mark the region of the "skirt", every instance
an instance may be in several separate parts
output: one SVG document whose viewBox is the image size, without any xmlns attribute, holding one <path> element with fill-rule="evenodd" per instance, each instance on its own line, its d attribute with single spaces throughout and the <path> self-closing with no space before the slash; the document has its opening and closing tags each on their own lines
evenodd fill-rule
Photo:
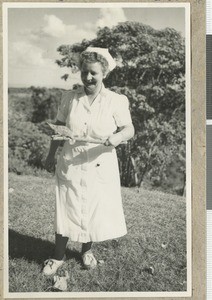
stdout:
<svg viewBox="0 0 212 300">
<path fill-rule="evenodd" d="M 118 162 L 115 148 L 111 146 L 97 145 L 89 143 L 84 143 L 76 142 L 73 146 L 66 142 L 58 160 L 56 171 L 56 198 L 55 221 L 55 232 L 71 239 L 69 240 L 85 243 L 90 241 L 94 242 L 117 238 L 126 234 L 127 232 L 122 203 Z"/>
</svg>

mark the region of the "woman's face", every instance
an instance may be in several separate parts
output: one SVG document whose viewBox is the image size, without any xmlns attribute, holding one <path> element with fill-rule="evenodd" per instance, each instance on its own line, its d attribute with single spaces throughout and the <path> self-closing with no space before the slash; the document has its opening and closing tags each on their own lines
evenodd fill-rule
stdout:
<svg viewBox="0 0 212 300">
<path fill-rule="evenodd" d="M 102 82 L 105 77 L 103 73 L 101 64 L 98 62 L 92 63 L 84 62 L 81 67 L 81 79 L 85 87 L 85 89 L 88 94 L 92 94 L 94 93 L 101 88 Z"/>
</svg>

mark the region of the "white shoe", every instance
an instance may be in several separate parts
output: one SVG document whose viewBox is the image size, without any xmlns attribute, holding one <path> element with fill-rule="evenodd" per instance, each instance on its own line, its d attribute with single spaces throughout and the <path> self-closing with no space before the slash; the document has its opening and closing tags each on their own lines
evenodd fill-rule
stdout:
<svg viewBox="0 0 212 300">
<path fill-rule="evenodd" d="M 82 255 L 82 257 L 83 263 L 85 268 L 88 269 L 94 269 L 97 265 L 97 261 L 94 256 L 92 252 L 90 250 L 86 252 Z"/>
<path fill-rule="evenodd" d="M 59 267 L 61 267 L 65 260 L 65 257 L 63 260 L 49 259 L 44 262 L 43 274 L 50 276 L 48 275 L 54 275 Z"/>
</svg>

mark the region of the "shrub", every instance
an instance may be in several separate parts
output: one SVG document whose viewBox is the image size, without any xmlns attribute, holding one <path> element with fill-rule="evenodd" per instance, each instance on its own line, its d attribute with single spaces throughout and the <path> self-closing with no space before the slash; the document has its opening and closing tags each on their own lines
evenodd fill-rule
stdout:
<svg viewBox="0 0 212 300">
<path fill-rule="evenodd" d="M 45 121 L 48 119 L 53 120 L 55 117 L 57 113 L 58 104 L 60 103 L 61 95 L 61 91 L 56 89 L 50 90 L 46 88 L 36 88 L 32 87 L 32 95 L 31 99 L 33 107 L 32 119 L 30 120 L 34 123 L 37 123 Z"/>
<path fill-rule="evenodd" d="M 38 168 L 44 168 L 45 158 L 46 157 L 49 145 L 49 137 L 40 131 L 36 125 L 30 122 L 18 122 L 15 119 L 9 120 L 9 130 L 8 135 L 9 139 L 8 141 L 10 162 L 9 160 L 9 170 L 16 172 L 22 172 L 26 166 L 32 166 Z"/>
</svg>

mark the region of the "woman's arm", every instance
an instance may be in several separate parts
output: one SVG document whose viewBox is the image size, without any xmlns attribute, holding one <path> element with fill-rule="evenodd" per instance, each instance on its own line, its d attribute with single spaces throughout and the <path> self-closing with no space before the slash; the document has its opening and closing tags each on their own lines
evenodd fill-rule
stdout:
<svg viewBox="0 0 212 300">
<path fill-rule="evenodd" d="M 105 144 L 107 146 L 111 145 L 115 147 L 119 145 L 122 142 L 126 141 L 130 139 L 134 136 L 134 132 L 135 133 L 133 124 L 128 124 L 130 125 L 127 125 L 120 127 L 120 131 L 119 132 L 114 134 L 108 138 Z"/>
<path fill-rule="evenodd" d="M 45 169 L 49 172 L 53 172 L 55 169 L 55 154 L 57 150 L 61 143 L 61 141 L 59 140 L 52 140 L 50 146 L 49 150 L 45 163 Z M 55 123 L 55 125 L 65 125 L 65 123 L 58 120 Z"/>
</svg>

